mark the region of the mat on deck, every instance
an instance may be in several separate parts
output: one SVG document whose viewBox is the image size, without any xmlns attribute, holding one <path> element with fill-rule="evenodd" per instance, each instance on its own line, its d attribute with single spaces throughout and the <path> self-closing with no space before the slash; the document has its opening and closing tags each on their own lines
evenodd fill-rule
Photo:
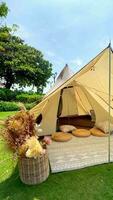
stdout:
<svg viewBox="0 0 113 200">
<path fill-rule="evenodd" d="M 92 136 L 85 138 L 78 138 L 73 136 L 72 140 L 71 140 L 67 142 L 54 142 L 54 140 L 50 146 L 48 146 L 48 152 L 50 163 L 52 173 L 71 170 L 76 169 L 85 168 L 83 167 L 91 166 L 108 162 L 108 137 L 98 137 Z M 111 161 L 113 161 L 113 134 L 111 137 Z"/>
</svg>

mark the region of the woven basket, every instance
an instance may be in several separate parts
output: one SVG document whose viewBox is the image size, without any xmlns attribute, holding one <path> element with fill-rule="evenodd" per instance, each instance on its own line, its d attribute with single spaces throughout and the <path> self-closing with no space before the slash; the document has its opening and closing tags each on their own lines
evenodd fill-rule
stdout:
<svg viewBox="0 0 113 200">
<path fill-rule="evenodd" d="M 42 155 L 35 159 L 33 158 L 29 158 L 23 157 L 19 158 L 19 172 L 21 181 L 26 184 L 31 185 L 38 184 L 46 180 L 49 175 L 49 164 L 48 160 L 47 151 L 46 153 Z"/>
</svg>

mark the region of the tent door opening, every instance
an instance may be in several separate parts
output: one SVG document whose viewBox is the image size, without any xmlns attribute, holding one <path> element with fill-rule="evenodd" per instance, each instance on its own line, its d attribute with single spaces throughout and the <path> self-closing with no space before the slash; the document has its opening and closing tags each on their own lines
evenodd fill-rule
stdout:
<svg viewBox="0 0 113 200">
<path fill-rule="evenodd" d="M 60 126 L 63 125 L 73 125 L 78 128 L 84 128 L 89 129 L 93 127 L 95 123 L 95 113 L 88 100 L 85 94 L 80 86 L 74 86 L 76 87 L 70 86 L 68 87 L 66 87 L 61 90 L 60 95 L 58 107 L 57 118 L 56 130 L 58 131 Z"/>
</svg>

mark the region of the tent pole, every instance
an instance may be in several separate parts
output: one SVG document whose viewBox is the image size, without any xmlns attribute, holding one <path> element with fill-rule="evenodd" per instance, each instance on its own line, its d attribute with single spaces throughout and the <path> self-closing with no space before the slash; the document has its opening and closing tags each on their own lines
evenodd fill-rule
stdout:
<svg viewBox="0 0 113 200">
<path fill-rule="evenodd" d="M 109 109 L 108 122 L 109 133 L 108 138 L 108 162 L 110 162 L 110 122 L 111 108 L 111 41 L 109 44 Z"/>
</svg>

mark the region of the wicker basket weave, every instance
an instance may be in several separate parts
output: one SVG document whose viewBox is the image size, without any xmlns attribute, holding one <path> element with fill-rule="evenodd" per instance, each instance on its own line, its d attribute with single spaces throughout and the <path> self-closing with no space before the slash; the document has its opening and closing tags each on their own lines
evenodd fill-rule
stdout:
<svg viewBox="0 0 113 200">
<path fill-rule="evenodd" d="M 49 164 L 48 159 L 47 152 L 43 155 L 42 155 L 39 157 L 35 159 L 33 158 L 29 158 L 23 157 L 19 158 L 19 172 L 21 181 L 26 184 L 31 185 L 38 184 L 46 180 L 49 175 Z"/>
</svg>

